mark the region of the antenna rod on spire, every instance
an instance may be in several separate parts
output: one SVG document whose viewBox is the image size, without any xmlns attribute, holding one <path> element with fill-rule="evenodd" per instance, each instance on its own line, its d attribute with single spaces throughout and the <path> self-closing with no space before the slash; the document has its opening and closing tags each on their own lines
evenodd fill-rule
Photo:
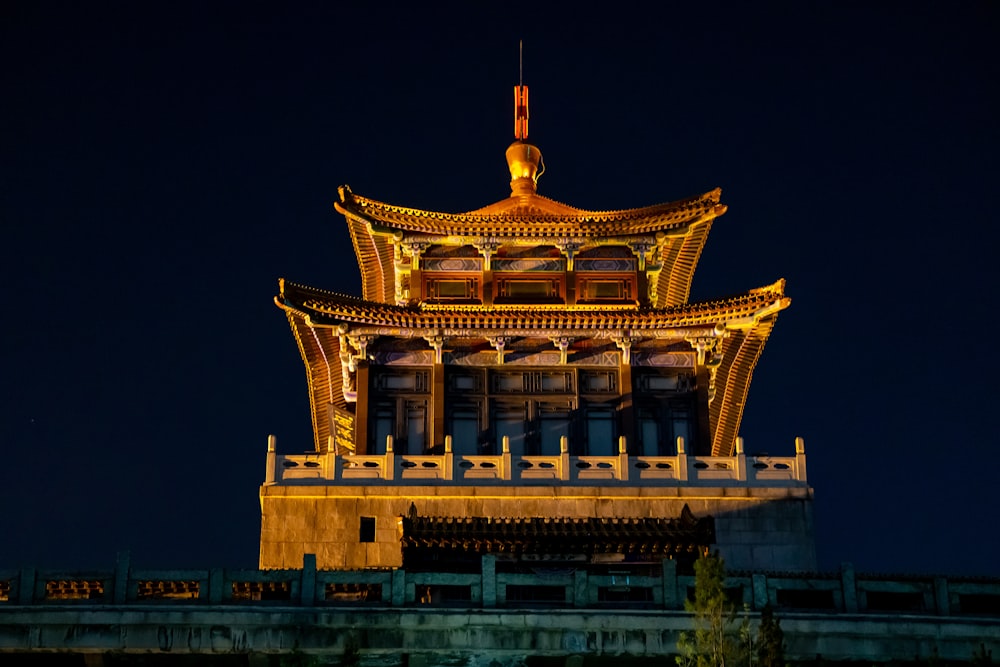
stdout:
<svg viewBox="0 0 1000 667">
<path fill-rule="evenodd" d="M 527 140 L 528 134 L 528 87 L 523 84 L 523 41 L 519 39 L 519 84 L 514 89 L 514 133 L 515 139 L 522 141 Z"/>
</svg>

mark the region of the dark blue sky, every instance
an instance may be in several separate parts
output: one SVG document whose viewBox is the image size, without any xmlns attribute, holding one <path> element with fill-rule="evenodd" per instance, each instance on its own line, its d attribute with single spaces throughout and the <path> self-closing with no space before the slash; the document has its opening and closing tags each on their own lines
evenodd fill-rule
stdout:
<svg viewBox="0 0 1000 667">
<path fill-rule="evenodd" d="M 517 81 L 517 39 L 525 40 L 525 81 L 532 88 L 531 138 L 546 155 L 540 193 L 586 209 L 626 208 L 683 198 L 721 186 L 729 211 L 714 227 L 694 281 L 692 299 L 726 296 L 785 277 L 791 299 L 758 366 L 742 428 L 748 450 L 790 455 L 795 435 L 806 438 L 822 567 L 850 560 L 862 571 L 1000 574 L 996 456 L 998 285 L 996 198 L 1000 147 L 1000 4 L 971 2 L 697 3 L 657 10 L 616 2 L 599 11 L 541 9 L 528 3 L 425 5 L 362 10 L 346 2 L 289 5 L 150 3 L 5 3 L 0 12 L 0 283 L 5 311 L 0 337 L 0 449 L 5 461 L 0 497 L 0 567 L 111 567 L 116 550 L 130 548 L 136 567 L 255 566 L 266 436 L 275 433 L 284 452 L 305 451 L 312 444 L 304 369 L 283 315 L 272 303 L 279 278 L 360 294 L 359 276 L 343 220 L 331 210 L 338 184 L 383 201 L 440 211 L 469 211 L 509 194 L 503 151 L 511 139 L 511 88 Z"/>
</svg>

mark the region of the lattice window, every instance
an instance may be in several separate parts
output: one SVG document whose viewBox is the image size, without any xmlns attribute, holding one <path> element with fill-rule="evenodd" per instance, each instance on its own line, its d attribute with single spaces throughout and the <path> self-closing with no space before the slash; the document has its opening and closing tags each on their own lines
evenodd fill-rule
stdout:
<svg viewBox="0 0 1000 667">
<path fill-rule="evenodd" d="M 291 581 L 272 581 L 266 582 L 256 581 L 248 582 L 232 582 L 232 600 L 237 601 L 253 601 L 286 600 L 291 600 Z"/>
<path fill-rule="evenodd" d="M 81 600 L 102 599 L 104 595 L 104 582 L 100 580 L 51 580 L 46 582 L 45 599 L 50 600 Z"/>
<path fill-rule="evenodd" d="M 428 403 L 427 399 L 399 397 L 373 401 L 369 416 L 369 453 L 385 453 L 386 436 L 393 435 L 396 453 L 404 454 L 408 453 L 417 454 L 423 453 L 427 443 Z"/>
<path fill-rule="evenodd" d="M 5 602 L 9 601 L 11 588 L 11 584 L 9 580 L 0 580 L 0 602 Z"/>
<path fill-rule="evenodd" d="M 574 380 L 574 371 L 557 371 L 491 371 L 491 389 L 493 393 L 501 394 L 518 393 L 527 393 L 531 394 L 542 393 L 571 394 L 575 393 Z"/>
<path fill-rule="evenodd" d="M 324 599 L 328 601 L 339 602 L 382 602 L 382 584 L 360 583 L 328 583 L 325 587 Z"/>
<path fill-rule="evenodd" d="M 577 303 L 621 303 L 634 301 L 636 297 L 636 285 L 635 276 L 631 274 L 626 275 L 578 276 Z"/>
<path fill-rule="evenodd" d="M 549 277 L 533 276 L 503 277 L 495 276 L 495 303 L 561 303 L 564 297 L 563 275 Z"/>
<path fill-rule="evenodd" d="M 198 581 L 150 580 L 140 580 L 137 586 L 137 599 L 141 600 L 156 599 L 198 599 L 200 592 L 200 586 Z"/>
<path fill-rule="evenodd" d="M 604 456 L 611 456 L 617 454 L 617 439 L 618 433 L 617 406 L 609 402 L 587 402 L 583 409 L 583 427 L 585 443 L 585 451 L 570 452 L 579 455 Z"/>
<path fill-rule="evenodd" d="M 617 371 L 605 371 L 581 371 L 580 376 L 580 392 L 583 394 L 617 394 L 618 390 L 618 375 Z"/>
<path fill-rule="evenodd" d="M 435 276 L 431 274 L 424 274 L 424 280 L 423 297 L 425 301 L 436 302 L 477 303 L 481 301 L 480 277 L 478 275 L 465 277 L 455 276 Z"/>
<path fill-rule="evenodd" d="M 429 373 L 425 370 L 384 369 L 380 368 L 373 373 L 373 387 L 376 392 L 411 393 L 427 393 L 429 389 Z"/>
</svg>

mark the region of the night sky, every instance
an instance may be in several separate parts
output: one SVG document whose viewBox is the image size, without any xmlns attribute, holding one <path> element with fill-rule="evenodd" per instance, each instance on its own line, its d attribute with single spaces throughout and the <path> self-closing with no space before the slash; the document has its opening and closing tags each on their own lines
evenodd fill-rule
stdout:
<svg viewBox="0 0 1000 667">
<path fill-rule="evenodd" d="M 0 350 L 0 567 L 111 568 L 118 550 L 130 549 L 135 568 L 255 566 L 267 434 L 277 434 L 280 452 L 300 453 L 313 447 L 304 369 L 284 316 L 273 304 L 278 277 L 360 296 L 360 279 L 345 223 L 332 207 L 338 184 L 380 201 L 452 213 L 478 208 L 510 194 L 503 152 L 512 139 L 511 95 L 518 76 L 518 39 L 524 39 L 524 81 L 531 87 L 531 139 L 546 157 L 539 193 L 584 209 L 630 208 L 684 198 L 721 186 L 728 213 L 716 221 L 695 277 L 691 300 L 724 297 L 785 278 L 793 306 L 782 314 L 756 371 L 741 431 L 748 451 L 790 456 L 795 436 L 805 437 L 822 569 L 852 560 L 861 571 L 1000 575 L 997 426 L 1000 366 L 992 337 L 1000 325 L 996 197 L 1000 175 L 1000 4 L 993 2 L 692 3 L 656 11 L 615 1 L 599 11 L 541 9 L 525 2 L 358 8 L 362 3 L 122 3 L 53 3 L 6 2 L 0 10 L 0 284 L 4 311 Z"/>
</svg>

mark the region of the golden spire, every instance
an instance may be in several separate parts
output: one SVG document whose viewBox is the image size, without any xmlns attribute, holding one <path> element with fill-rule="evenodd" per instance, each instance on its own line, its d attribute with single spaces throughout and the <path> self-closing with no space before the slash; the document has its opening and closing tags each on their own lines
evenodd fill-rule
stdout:
<svg viewBox="0 0 1000 667">
<path fill-rule="evenodd" d="M 537 181 L 544 169 L 541 153 L 537 147 L 527 143 L 529 114 L 528 105 L 528 87 L 523 84 L 523 42 L 519 42 L 519 84 L 514 87 L 514 133 L 515 141 L 507 148 L 506 157 L 511 175 L 512 196 L 533 194 L 537 188 Z M 542 170 L 538 171 L 541 164 Z"/>
<path fill-rule="evenodd" d="M 528 122 L 529 118 L 528 103 L 528 87 L 523 85 L 523 42 L 519 42 L 519 85 L 514 88 L 514 135 L 517 140 L 522 141 L 526 141 L 528 136 Z"/>
</svg>

